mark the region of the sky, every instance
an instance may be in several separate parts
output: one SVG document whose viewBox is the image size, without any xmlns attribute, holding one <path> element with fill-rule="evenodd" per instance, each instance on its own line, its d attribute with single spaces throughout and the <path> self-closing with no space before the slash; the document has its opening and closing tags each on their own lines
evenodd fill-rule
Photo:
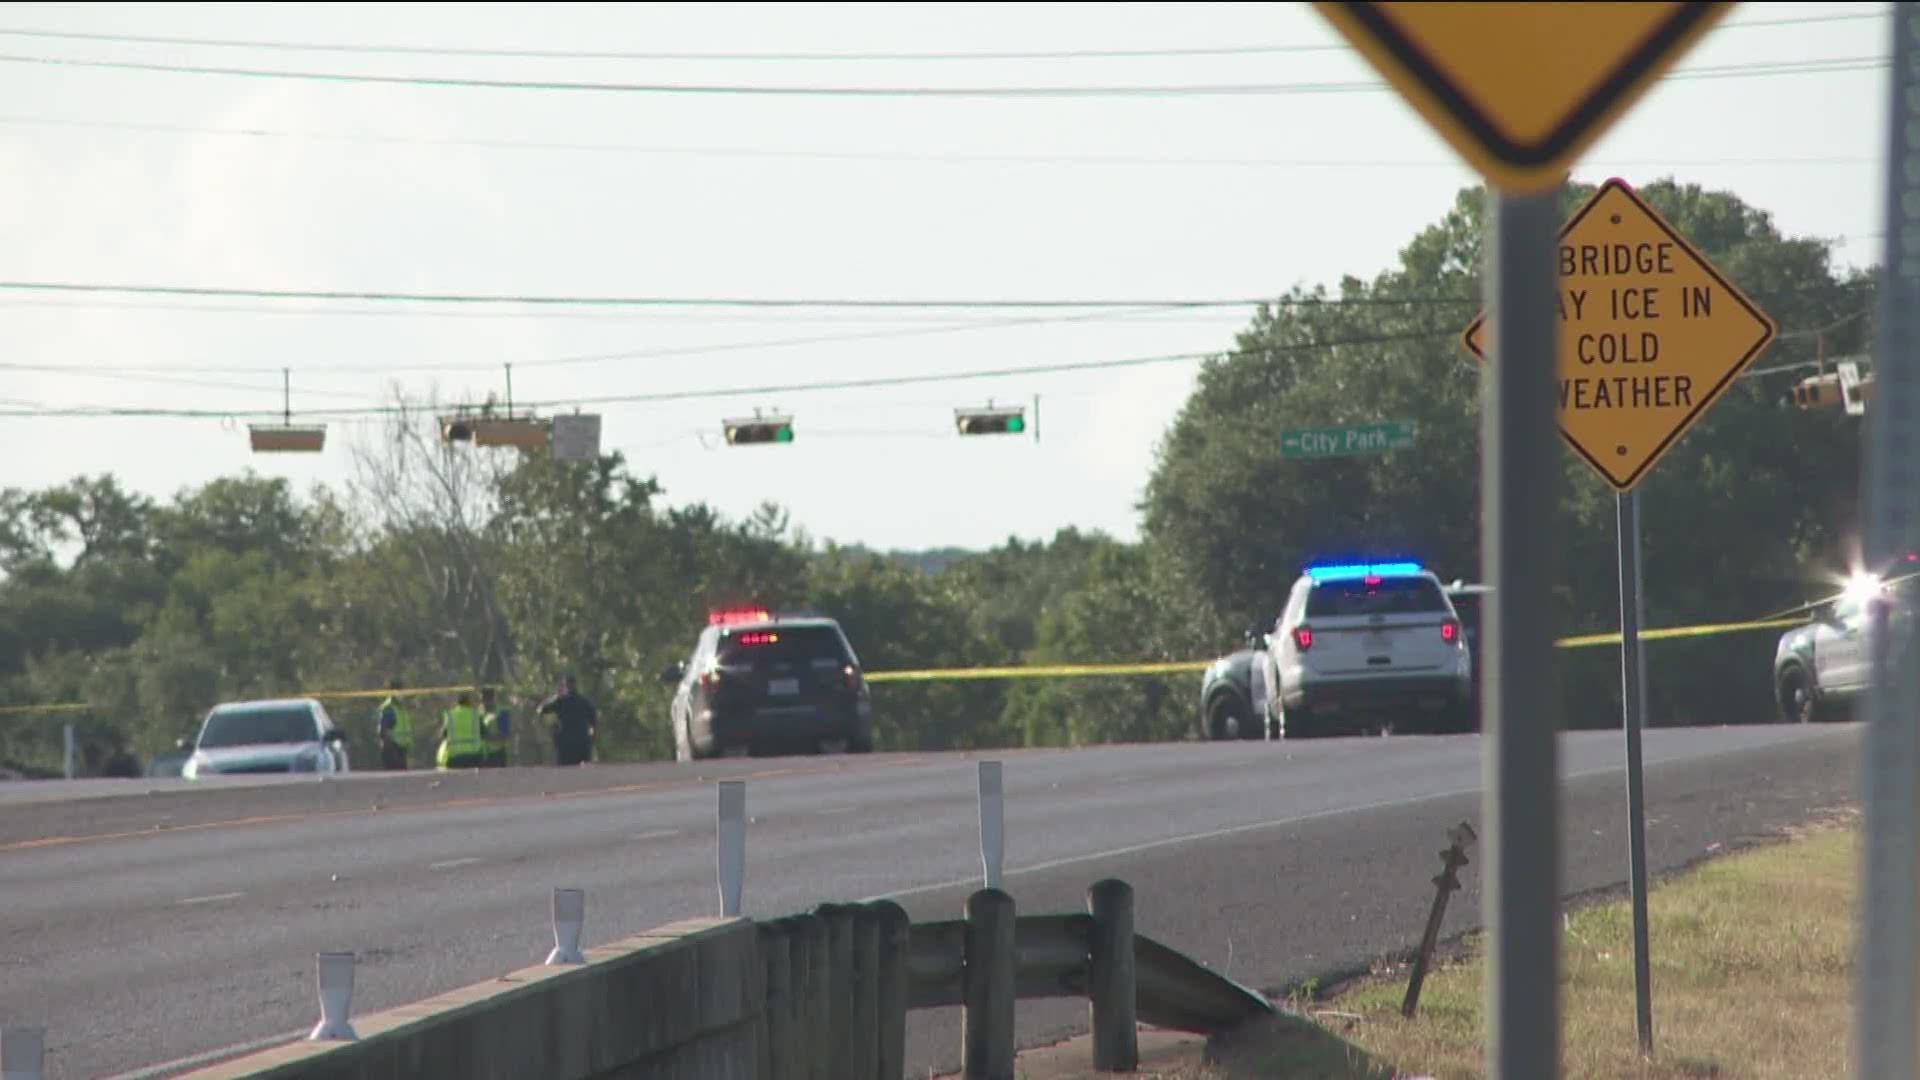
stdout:
<svg viewBox="0 0 1920 1080">
<path fill-rule="evenodd" d="M 453 403 L 506 395 L 548 414 L 581 408 L 602 415 L 602 446 L 662 483 L 668 505 L 705 502 L 736 518 L 773 499 L 812 537 L 884 548 L 980 547 L 1075 527 L 1131 539 L 1158 443 L 1190 391 L 1202 355 L 1229 350 L 1251 307 L 1166 308 L 1171 301 L 1241 301 L 1382 270 L 1476 178 L 1306 4 L 240 5 L 0 5 L 0 282 L 622 299 L 1146 302 L 1156 307 L 1006 308 L 477 305 L 160 296 L 0 289 L 0 411 L 130 408 L 208 412 L 194 417 L 0 415 L 0 487 L 37 487 L 103 471 L 156 498 L 247 468 L 307 488 L 350 476 L 353 446 L 379 438 L 377 418 L 331 417 L 324 455 L 252 454 L 246 426 L 280 410 L 285 370 L 294 412 L 379 408 L 397 392 Z M 1889 4 L 1744 3 L 1585 157 L 1577 180 L 1673 178 L 1739 194 L 1792 235 L 1834 238 L 1842 265 L 1878 262 L 1882 221 Z M 1284 86 L 1268 93 L 994 97 L 672 93 L 553 88 L 552 83 L 817 87 Z M 957 436 L 954 409 L 1037 401 L 1039 438 Z M 1123 367 L 817 391 L 804 384 L 1181 356 Z M 727 447 L 721 422 L 756 410 L 792 416 L 796 440 L 785 446 Z M 549 85 L 505 88 L 281 78 L 262 72 L 454 78 Z M 846 54 L 1073 53 L 1187 50 L 1183 55 L 847 60 Z M 236 75 L 46 64 L 49 58 L 240 69 Z M 583 399 L 675 394 L 677 399 L 578 406 Z M 1769 66 L 1842 60 L 1812 73 Z"/>
</svg>

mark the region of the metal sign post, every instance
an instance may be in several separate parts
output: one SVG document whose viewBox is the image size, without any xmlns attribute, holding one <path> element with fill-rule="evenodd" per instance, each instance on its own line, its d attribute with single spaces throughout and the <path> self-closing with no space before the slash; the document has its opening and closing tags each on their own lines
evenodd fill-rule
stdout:
<svg viewBox="0 0 1920 1080">
<path fill-rule="evenodd" d="M 1644 612 L 1640 558 L 1641 539 L 1638 491 L 1631 491 L 1617 496 L 1617 527 L 1622 638 L 1622 681 L 1629 822 L 1629 855 L 1636 994 L 1636 1031 L 1641 1052 L 1651 1054 L 1653 1047 L 1642 734 L 1645 721 L 1646 677 L 1640 647 L 1640 635 Z"/>
<path fill-rule="evenodd" d="M 1555 258 L 1556 193 L 1493 196 L 1487 247 L 1487 288 L 1493 334 L 1493 368 L 1482 381 L 1483 575 L 1491 588 L 1486 603 L 1483 724 L 1488 739 L 1483 819 L 1487 840 L 1483 875 L 1490 919 L 1487 997 L 1489 1080 L 1532 1080 L 1559 1077 L 1559 781 L 1557 737 L 1561 726 L 1551 589 L 1559 577 L 1558 510 L 1562 470 L 1555 442 L 1556 263 Z"/>
<path fill-rule="evenodd" d="M 1911 599 L 1901 599 L 1902 617 L 1890 620 L 1886 603 L 1875 603 L 1869 631 L 1872 646 L 1862 784 L 1866 823 L 1857 987 L 1857 1076 L 1870 1080 L 1914 1080 L 1919 1075 L 1920 941 L 1916 937 L 1916 919 L 1920 919 L 1920 730 L 1920 649 L 1916 648 Z M 1920 458 L 1914 447 L 1920 432 L 1920 236 L 1920 72 L 1920 5 L 1894 4 L 1885 248 L 1875 325 L 1874 396 L 1866 424 L 1863 485 L 1864 551 L 1868 570 L 1882 572 L 1893 559 L 1920 548 Z"/>
</svg>

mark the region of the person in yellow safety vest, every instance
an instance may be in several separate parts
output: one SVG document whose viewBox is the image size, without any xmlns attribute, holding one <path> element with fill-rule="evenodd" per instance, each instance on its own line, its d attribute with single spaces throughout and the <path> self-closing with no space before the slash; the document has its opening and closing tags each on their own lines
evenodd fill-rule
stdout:
<svg viewBox="0 0 1920 1080">
<path fill-rule="evenodd" d="M 485 750 L 479 712 L 473 707 L 470 693 L 462 692 L 458 697 L 456 706 L 444 715 L 437 761 L 438 769 L 479 768 L 484 762 Z"/>
<path fill-rule="evenodd" d="M 408 767 L 413 740 L 410 710 L 397 699 L 403 683 L 397 677 L 389 682 L 389 695 L 380 705 L 377 722 L 377 734 L 382 769 L 392 771 L 405 771 Z"/>
<path fill-rule="evenodd" d="M 504 767 L 508 764 L 511 733 L 509 711 L 496 705 L 496 691 L 491 687 L 482 688 L 480 709 L 485 753 L 484 767 Z"/>
</svg>

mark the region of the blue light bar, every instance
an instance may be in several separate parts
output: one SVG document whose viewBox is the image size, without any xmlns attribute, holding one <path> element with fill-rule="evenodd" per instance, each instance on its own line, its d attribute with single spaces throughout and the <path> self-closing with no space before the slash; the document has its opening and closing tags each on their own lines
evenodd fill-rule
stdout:
<svg viewBox="0 0 1920 1080">
<path fill-rule="evenodd" d="M 1369 577 L 1412 576 L 1424 573 L 1424 567 L 1414 561 L 1370 564 L 1341 564 L 1308 566 L 1305 572 L 1315 582 L 1365 579 Z"/>
</svg>

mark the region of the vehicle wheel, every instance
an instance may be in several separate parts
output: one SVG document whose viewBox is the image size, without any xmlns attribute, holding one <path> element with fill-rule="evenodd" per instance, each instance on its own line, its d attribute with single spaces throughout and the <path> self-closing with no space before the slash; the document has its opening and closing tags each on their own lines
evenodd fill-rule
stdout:
<svg viewBox="0 0 1920 1080">
<path fill-rule="evenodd" d="M 1810 678 L 1804 668 L 1796 664 L 1788 666 L 1780 674 L 1778 684 L 1778 701 L 1781 723 L 1808 724 L 1818 718 L 1819 708 L 1815 691 Z"/>
<path fill-rule="evenodd" d="M 1209 704 L 1206 735 L 1209 740 L 1218 741 L 1240 740 L 1257 738 L 1261 734 L 1259 726 L 1254 723 L 1247 705 L 1231 693 L 1223 693 L 1215 696 Z"/>
</svg>

